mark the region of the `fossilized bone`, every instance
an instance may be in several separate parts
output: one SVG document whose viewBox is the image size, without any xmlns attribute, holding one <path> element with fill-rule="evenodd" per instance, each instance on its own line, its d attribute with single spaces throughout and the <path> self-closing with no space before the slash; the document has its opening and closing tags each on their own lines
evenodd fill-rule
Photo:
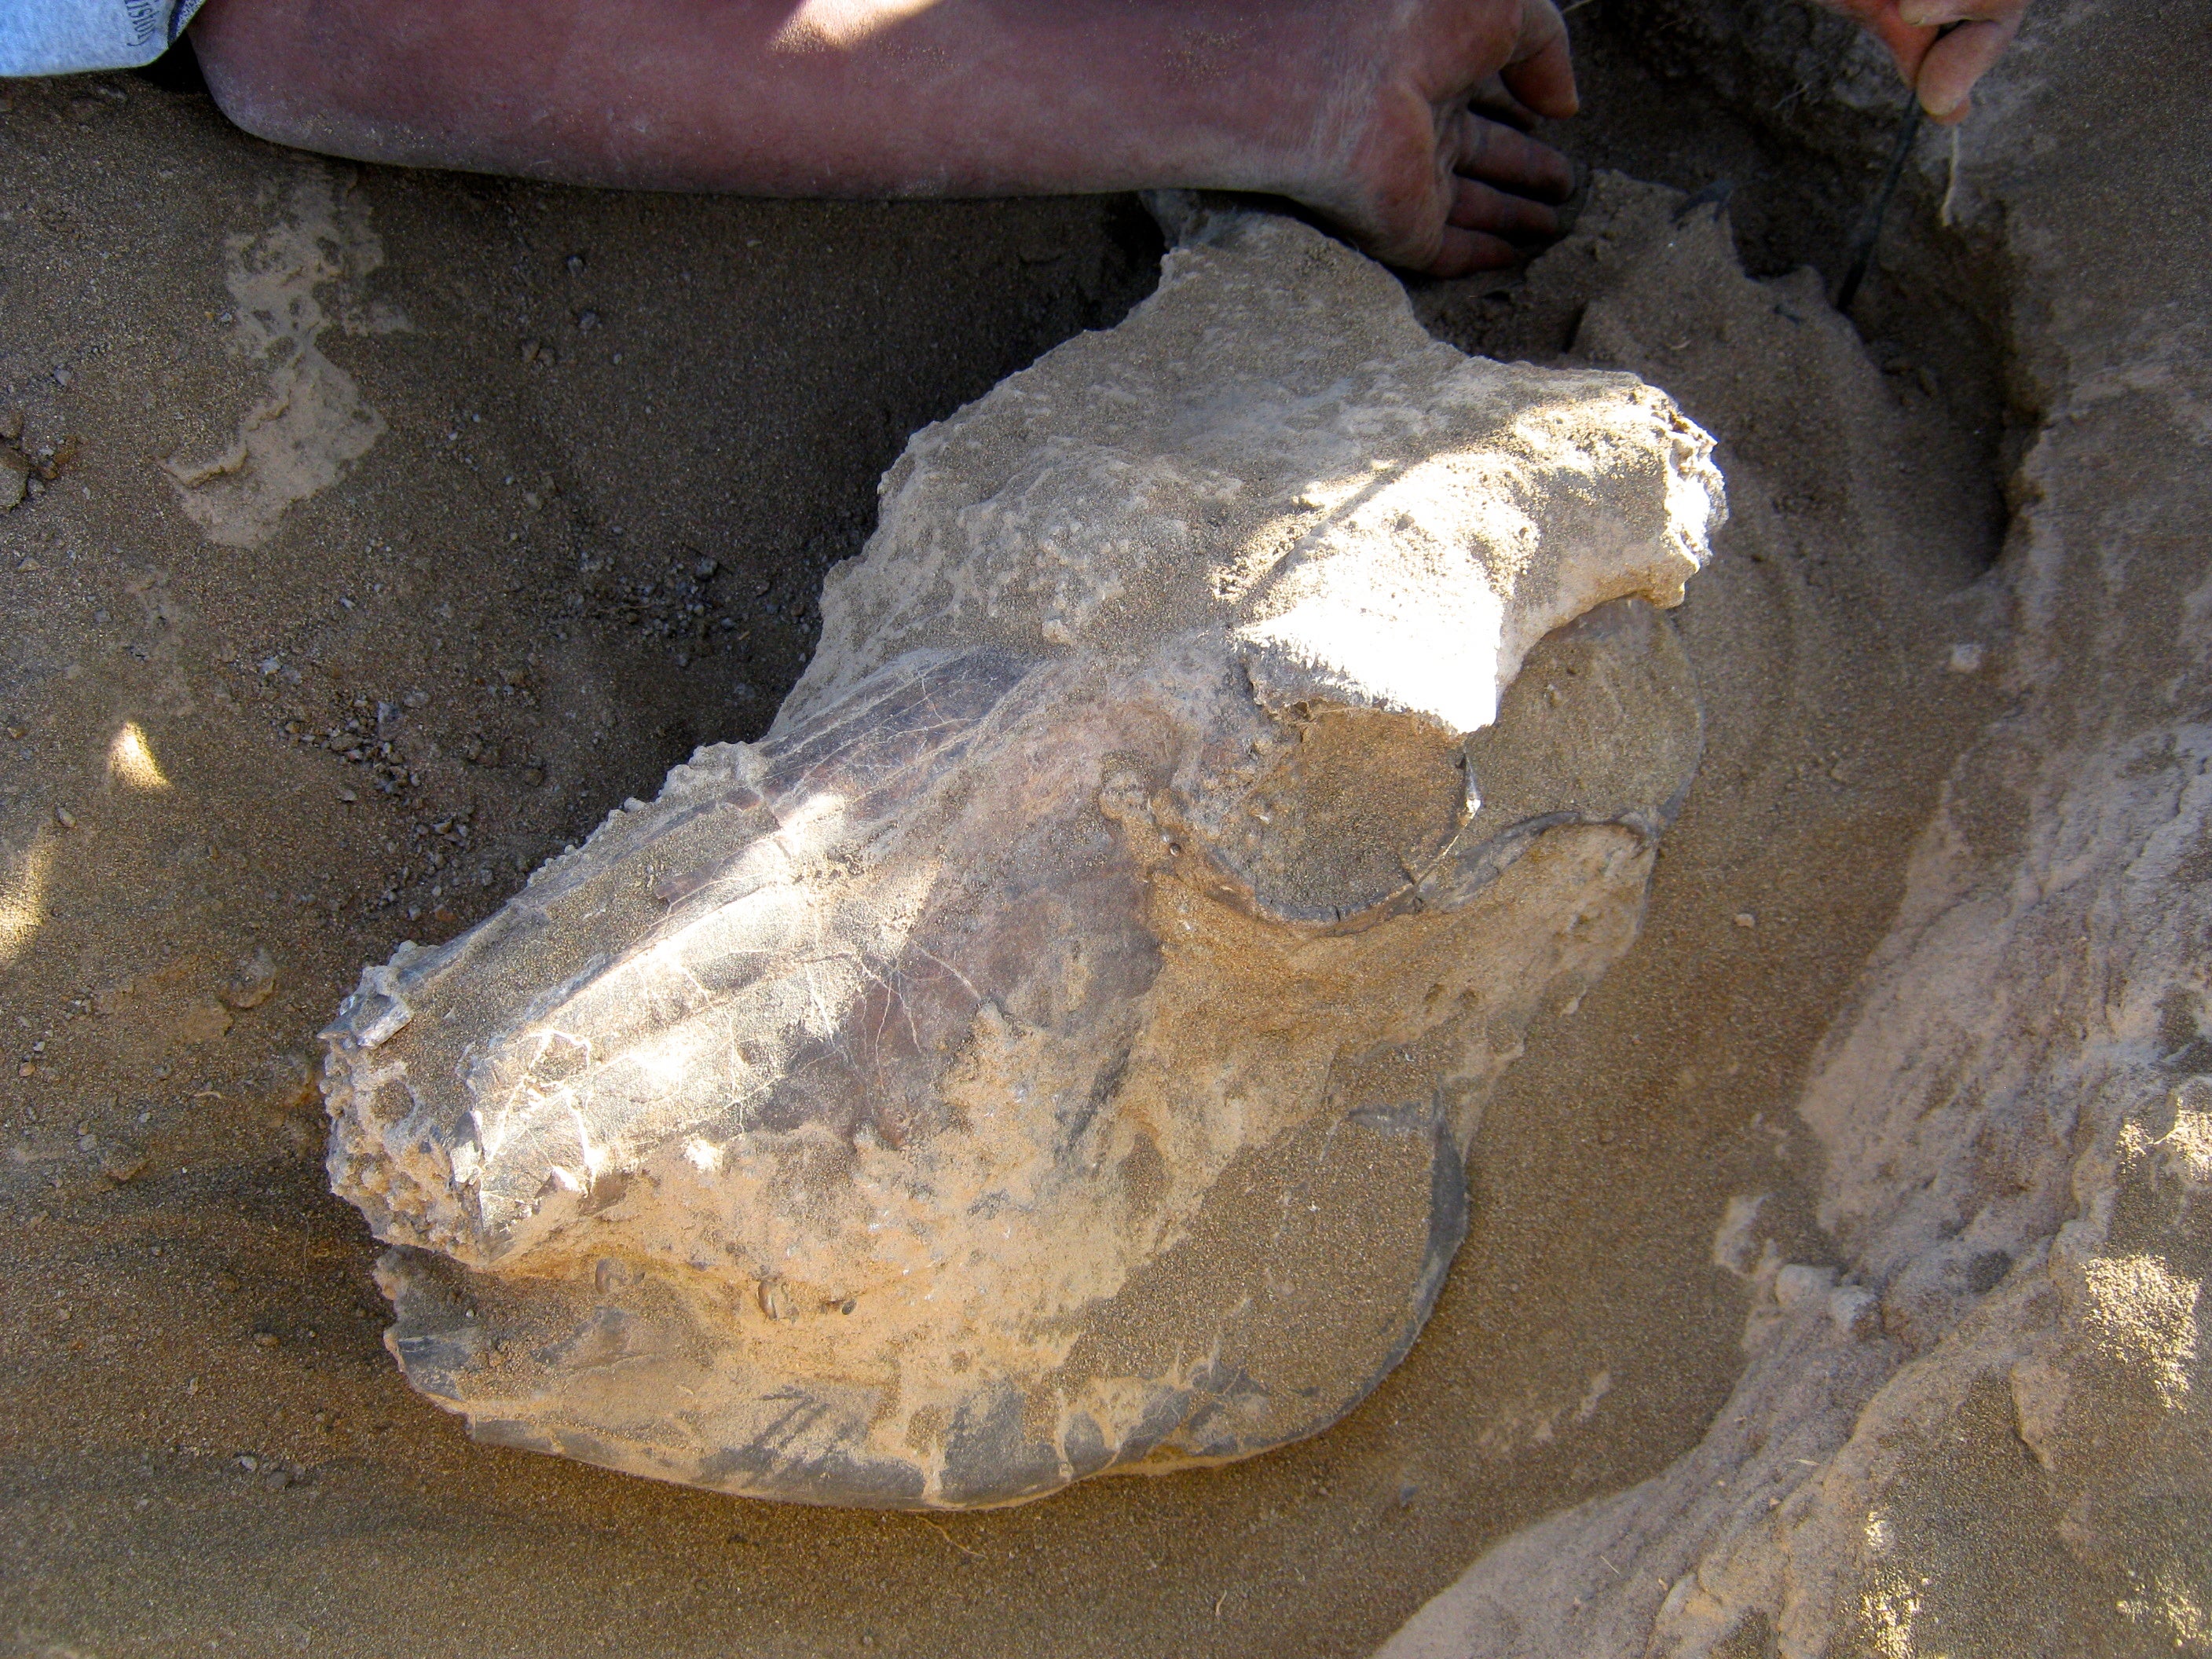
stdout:
<svg viewBox="0 0 2212 1659">
<path fill-rule="evenodd" d="M 1323 1428 L 1365 1395 L 1419 1332 L 1465 1226 L 1464 1154 L 1486 1092 L 1541 1001 L 1574 995 L 1632 939 L 1656 842 L 1694 771 L 1699 738 L 1692 678 L 1666 623 L 1720 507 L 1706 438 L 1632 376 L 1498 366 L 1428 339 L 1381 268 L 1288 219 L 1194 213 L 1153 295 L 1116 329 L 1074 339 L 912 442 L 883 483 L 879 530 L 826 586 L 821 650 L 762 743 L 705 748 L 468 934 L 369 969 L 328 1035 L 332 1182 L 395 1248 L 380 1270 L 399 1314 L 391 1340 L 411 1382 L 490 1439 L 732 1492 L 818 1503 L 954 1507 L 1021 1501 L 1101 1471 L 1236 1458 Z"/>
</svg>

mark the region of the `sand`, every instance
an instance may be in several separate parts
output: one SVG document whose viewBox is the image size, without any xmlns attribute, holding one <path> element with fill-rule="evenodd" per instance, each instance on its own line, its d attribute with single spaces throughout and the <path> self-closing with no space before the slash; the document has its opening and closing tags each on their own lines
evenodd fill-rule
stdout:
<svg viewBox="0 0 2212 1659">
<path fill-rule="evenodd" d="M 1804 278 L 1757 289 L 1732 269 L 1728 219 L 1619 182 L 1571 243 L 1528 278 L 1428 287 L 1417 298 L 1437 332 L 1469 349 L 1638 368 L 1719 437 L 1736 514 L 1679 619 L 1707 696 L 1708 759 L 1660 861 L 1643 940 L 1591 997 L 1540 1022 L 1480 1133 L 1471 1232 L 1428 1330 L 1396 1376 L 1329 1434 L 1233 1468 L 1096 1483 L 1020 1510 L 941 1519 L 789 1509 L 673 1488 L 471 1442 L 403 1384 L 381 1346 L 373 1239 L 323 1185 L 312 1037 L 359 969 L 404 939 L 444 939 L 490 911 L 528 868 L 704 740 L 758 735 L 811 648 L 819 574 L 866 534 L 875 478 L 906 437 L 1076 329 L 1110 323 L 1146 289 L 1158 239 L 1127 200 L 848 207 L 620 197 L 305 161 L 231 131 L 202 97 L 125 77 L 0 92 L 0 400 L 56 477 L 0 523 L 0 851 L 4 851 L 0 1334 L 11 1385 L 0 1435 L 0 1635 L 26 1654 L 1366 1654 L 1487 1547 L 1544 1516 L 1656 1475 L 1699 1443 L 1736 1380 L 1759 1244 L 1810 1265 L 1838 1259 L 1814 1219 L 1814 1148 L 1791 1111 L 1815 1048 L 1899 902 L 1911 845 L 1960 749 L 2003 697 L 1993 677 L 1948 666 L 1988 623 L 1981 579 L 2002 535 L 1995 378 L 1967 332 L 1871 295 L 1897 339 L 1871 356 Z M 1746 154 L 1755 269 L 1835 247 L 1849 188 L 1788 186 L 1826 163 L 1689 103 L 1703 136 L 1643 169 L 1691 189 Z M 1667 101 L 1600 42 L 1593 92 Z M 1631 161 L 1650 131 L 1625 121 L 1590 138 L 1597 158 Z"/>
</svg>

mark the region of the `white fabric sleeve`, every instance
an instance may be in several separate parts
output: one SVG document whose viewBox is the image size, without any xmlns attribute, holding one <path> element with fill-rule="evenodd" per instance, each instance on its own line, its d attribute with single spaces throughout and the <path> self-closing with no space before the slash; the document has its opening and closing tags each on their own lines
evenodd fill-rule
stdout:
<svg viewBox="0 0 2212 1659">
<path fill-rule="evenodd" d="M 181 33 L 199 5 L 201 0 L 0 0 L 0 77 L 39 76 L 143 66 L 161 55 Z"/>
</svg>

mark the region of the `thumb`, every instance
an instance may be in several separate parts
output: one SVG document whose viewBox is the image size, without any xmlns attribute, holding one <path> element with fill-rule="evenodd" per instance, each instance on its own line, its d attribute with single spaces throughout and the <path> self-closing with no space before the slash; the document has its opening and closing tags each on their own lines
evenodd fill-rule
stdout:
<svg viewBox="0 0 2212 1659">
<path fill-rule="evenodd" d="M 1522 0 L 1520 29 L 1500 77 L 1508 89 L 1528 109 L 1539 114 L 1557 118 L 1572 115 L 1579 109 L 1566 27 L 1553 0 Z"/>
<path fill-rule="evenodd" d="M 1990 20 L 1966 22 L 1953 28 L 1929 50 L 1916 77 L 1915 87 L 1923 108 L 1938 121 L 1948 124 L 1964 118 L 1972 86 L 2005 50 L 2021 27 L 2025 9 L 2025 0 L 1992 8 L 1998 15 Z"/>
</svg>

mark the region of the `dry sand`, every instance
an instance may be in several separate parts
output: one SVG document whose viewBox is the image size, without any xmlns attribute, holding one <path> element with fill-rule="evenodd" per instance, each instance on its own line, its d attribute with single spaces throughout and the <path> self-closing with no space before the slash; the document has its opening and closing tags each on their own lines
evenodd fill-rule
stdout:
<svg viewBox="0 0 2212 1659">
<path fill-rule="evenodd" d="M 1711 744 L 1699 786 L 1663 850 L 1644 940 L 1593 996 L 1540 1026 L 1479 1138 L 1473 1230 L 1426 1335 L 1368 1404 L 1319 1439 L 1225 1470 L 1098 1483 L 1016 1511 L 943 1518 L 781 1509 L 480 1446 L 403 1385 L 382 1348 L 372 1238 L 323 1185 L 311 1038 L 359 969 L 405 937 L 441 940 L 488 913 L 534 863 L 702 741 L 757 734 L 810 649 L 819 574 L 866 533 L 874 479 L 907 434 L 1079 327 L 1108 325 L 1146 289 L 1158 238 L 1127 201 L 836 207 L 621 197 L 322 164 L 235 134 L 202 98 L 121 77 L 0 92 L 0 403 L 56 477 L 0 523 L 0 851 L 3 851 L 0 1345 L 9 1382 L 0 1437 L 0 1640 L 27 1654 L 1362 1654 L 1513 1528 L 1656 1474 L 1699 1441 L 1741 1368 L 1745 1245 L 1822 1261 L 1795 1100 L 1814 1046 L 1897 903 L 1908 848 L 1960 742 L 1993 707 L 1984 677 L 1947 670 L 2002 526 L 1984 381 L 1929 350 L 1870 358 L 1808 281 L 1746 282 L 1714 210 L 1612 183 L 1576 237 L 1528 280 L 1431 288 L 1419 297 L 1437 331 L 1471 349 L 1638 368 L 1720 437 L 1736 515 L 1679 620 L 1705 684 Z M 1835 215 L 1762 201 L 1769 244 L 1834 239 Z M 1754 1222 L 1716 1249 L 1732 1202 L 1764 1197 Z M 1758 141 L 1712 123 L 1715 153 Z"/>
</svg>

